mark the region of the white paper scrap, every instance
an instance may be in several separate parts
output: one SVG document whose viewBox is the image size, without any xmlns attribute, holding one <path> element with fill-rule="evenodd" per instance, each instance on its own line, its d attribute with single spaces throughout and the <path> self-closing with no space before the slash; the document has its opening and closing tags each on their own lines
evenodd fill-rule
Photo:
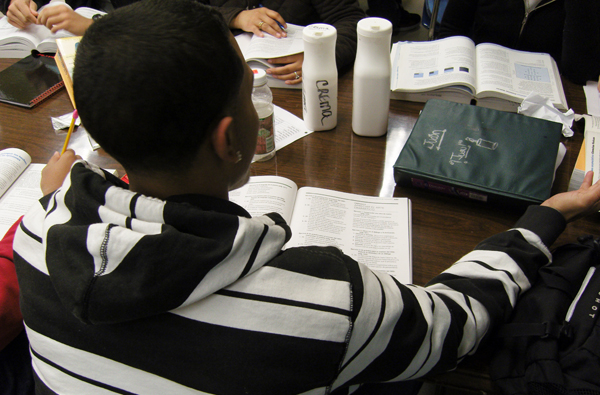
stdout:
<svg viewBox="0 0 600 395">
<path fill-rule="evenodd" d="M 574 133 L 571 129 L 575 115 L 572 109 L 570 109 L 564 113 L 554 107 L 554 106 L 550 100 L 532 92 L 522 102 L 518 109 L 518 113 L 537 118 L 556 122 L 563 124 L 562 134 L 566 137 L 572 137 Z"/>
</svg>

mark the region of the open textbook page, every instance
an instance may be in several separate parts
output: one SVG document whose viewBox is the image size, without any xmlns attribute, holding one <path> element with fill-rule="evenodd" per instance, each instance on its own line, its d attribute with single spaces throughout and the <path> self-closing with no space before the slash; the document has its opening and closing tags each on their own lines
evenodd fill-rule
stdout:
<svg viewBox="0 0 600 395">
<path fill-rule="evenodd" d="M 580 188 L 586 173 L 590 170 L 594 172 L 593 183 L 597 182 L 600 178 L 600 116 L 596 116 L 586 114 L 582 116 L 585 122 L 584 137 L 572 174 L 568 187 L 568 191 L 576 190 Z"/>
<path fill-rule="evenodd" d="M 466 37 L 457 36 L 439 40 L 420 42 L 399 42 L 394 44 L 392 48 L 392 91 L 415 92 L 422 92 L 459 85 L 469 99 L 474 95 L 476 87 L 475 58 L 475 46 L 472 40 Z"/>
<path fill-rule="evenodd" d="M 19 217 L 26 213 L 35 202 L 42 197 L 42 192 L 40 188 L 41 172 L 46 164 L 32 164 L 30 155 L 24 151 L 16 148 L 10 148 L 0 151 L 0 237 L 3 237 L 6 232 Z"/>
<path fill-rule="evenodd" d="M 486 98 L 496 98 L 519 103 L 533 91 L 540 95 L 551 100 L 555 107 L 561 110 L 568 109 L 565 95 L 557 65 L 549 54 L 520 51 L 506 48 L 496 44 L 482 43 L 476 46 L 477 66 L 477 93 L 478 105 L 485 106 Z"/>
<path fill-rule="evenodd" d="M 494 109 L 515 112 L 523 99 L 533 92 L 550 99 L 556 108 L 567 111 L 567 103 L 557 65 L 549 54 L 514 50 L 494 44 L 484 43 L 475 46 L 471 39 L 463 36 L 454 36 L 439 40 L 423 42 L 398 42 L 393 44 L 391 54 L 392 66 L 391 95 L 393 99 L 423 102 L 435 98 L 468 104 L 474 99 L 477 105 Z"/>
<path fill-rule="evenodd" d="M 285 248 L 311 245 L 324 246 L 335 246 L 354 259 L 368 266 L 372 269 L 386 272 L 404 283 L 412 283 L 412 259 L 411 204 L 408 198 L 395 198 L 373 197 L 334 191 L 321 188 L 305 187 L 298 189 L 294 181 L 278 176 L 259 176 L 250 178 L 249 182 L 241 188 L 230 192 L 230 200 L 244 207 L 251 215 L 255 216 L 270 212 L 279 212 L 292 228 L 292 237 Z"/>
</svg>

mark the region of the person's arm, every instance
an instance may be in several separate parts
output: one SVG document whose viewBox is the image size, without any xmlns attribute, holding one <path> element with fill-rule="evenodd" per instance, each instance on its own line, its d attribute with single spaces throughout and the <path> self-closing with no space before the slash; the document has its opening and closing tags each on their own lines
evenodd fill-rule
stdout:
<svg viewBox="0 0 600 395">
<path fill-rule="evenodd" d="M 62 29 L 76 35 L 83 35 L 87 29 L 94 21 L 77 13 L 70 7 L 66 5 L 57 5 L 50 7 L 46 7 L 39 12 L 37 23 L 45 26 L 54 33 Z"/>
<path fill-rule="evenodd" d="M 259 37 L 263 37 L 265 33 L 278 38 L 286 37 L 287 33 L 283 30 L 287 25 L 282 16 L 277 12 L 264 7 L 248 10 L 244 10 L 238 13 L 229 23 L 229 27 L 233 29 L 240 29 L 244 31 L 253 33 Z"/>
<path fill-rule="evenodd" d="M 323 0 L 325 1 L 313 2 L 315 8 L 322 22 L 328 24 L 332 25 L 337 29 L 336 50 L 336 62 L 338 70 L 353 65 L 356 56 L 357 38 L 357 25 L 358 21 L 366 17 L 358 2 L 354 0 Z"/>
<path fill-rule="evenodd" d="M 19 289 L 15 267 L 13 261 L 13 243 L 14 235 L 22 219 L 18 219 L 11 227 L 0 242 L 0 350 L 4 349 L 24 328 L 19 302 Z"/>
<path fill-rule="evenodd" d="M 32 0 L 3 0 L 2 10 L 10 24 L 18 28 L 23 29 L 29 25 L 37 22 L 38 15 L 37 10 L 40 5 Z"/>
<path fill-rule="evenodd" d="M 214 7 L 219 11 L 225 20 L 226 24 L 233 29 L 232 22 L 238 15 L 238 14 L 247 9 L 247 5 L 246 1 L 242 0 L 198 0 L 200 3 Z"/>
<path fill-rule="evenodd" d="M 82 158 L 76 154 L 72 149 L 68 149 L 61 155 L 56 151 L 42 171 L 42 175 L 40 185 L 43 195 L 45 196 L 55 191 L 61 186 L 75 161 Z"/>
<path fill-rule="evenodd" d="M 564 76 L 573 82 L 580 84 L 584 84 L 589 80 L 595 80 L 600 73 L 600 3 L 596 0 L 565 0 L 565 21 L 563 33 L 563 38 L 561 60 L 561 71 Z"/>
<path fill-rule="evenodd" d="M 474 23 L 477 10 L 477 4 L 479 0 L 448 0 L 448 2 L 443 15 L 441 23 L 439 26 L 439 34 L 438 38 L 442 38 L 459 35 L 470 37 L 471 33 L 471 29 Z"/>
<path fill-rule="evenodd" d="M 555 195 L 540 206 L 530 206 L 513 228 L 484 240 L 452 266 L 434 278 L 424 287 L 403 284 L 384 273 L 371 271 L 363 265 L 358 265 L 358 270 L 349 267 L 353 283 L 353 327 L 347 353 L 338 379 L 334 387 L 365 382 L 410 380 L 451 370 L 466 356 L 475 352 L 483 339 L 508 318 L 518 299 L 536 279 L 538 269 L 550 261 L 551 255 L 549 248 L 564 229 L 567 222 L 600 209 L 600 183 L 591 186 L 592 172 L 586 175 L 581 190 Z"/>
</svg>

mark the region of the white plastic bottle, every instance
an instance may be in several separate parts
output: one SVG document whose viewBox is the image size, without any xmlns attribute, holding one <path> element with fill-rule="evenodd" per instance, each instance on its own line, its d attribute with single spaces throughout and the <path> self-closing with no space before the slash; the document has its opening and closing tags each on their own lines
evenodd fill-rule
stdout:
<svg viewBox="0 0 600 395">
<path fill-rule="evenodd" d="M 267 84 L 267 76 L 265 71 L 261 69 L 253 69 L 254 77 L 252 96 L 252 101 L 258 115 L 259 121 L 259 126 L 257 144 L 254 157 L 254 161 L 265 161 L 274 157 L 276 152 L 275 147 L 274 114 L 274 107 L 272 103 L 273 98 L 272 93 Z"/>
<path fill-rule="evenodd" d="M 353 130 L 357 135 L 375 137 L 384 135 L 387 131 L 389 112 L 391 67 L 390 51 L 392 30 L 392 23 L 386 19 L 371 17 L 360 20 L 357 25 L 358 44 L 353 77 L 353 93 L 352 126 Z"/>
<path fill-rule="evenodd" d="M 303 29 L 304 51 L 304 58 L 302 72 L 303 118 L 307 129 L 314 131 L 330 130 L 336 127 L 337 119 L 338 75 L 335 58 L 335 48 L 337 32 L 333 26 L 326 24 L 313 24 L 307 26 Z"/>
</svg>

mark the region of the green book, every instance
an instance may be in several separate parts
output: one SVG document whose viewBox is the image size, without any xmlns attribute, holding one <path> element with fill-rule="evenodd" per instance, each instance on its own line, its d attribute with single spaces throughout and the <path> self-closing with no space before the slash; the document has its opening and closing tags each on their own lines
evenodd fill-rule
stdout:
<svg viewBox="0 0 600 395">
<path fill-rule="evenodd" d="M 435 99 L 426 103 L 394 166 L 394 177 L 397 184 L 415 186 L 485 202 L 540 203 L 550 197 L 562 128 L 559 123 L 481 107 Z"/>
</svg>

